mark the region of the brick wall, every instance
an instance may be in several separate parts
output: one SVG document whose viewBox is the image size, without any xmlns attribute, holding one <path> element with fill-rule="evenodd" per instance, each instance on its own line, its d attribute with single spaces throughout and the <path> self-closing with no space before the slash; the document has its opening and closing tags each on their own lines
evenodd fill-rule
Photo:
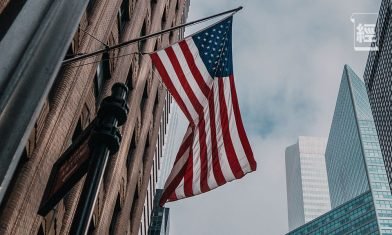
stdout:
<svg viewBox="0 0 392 235">
<path fill-rule="evenodd" d="M 17 173 L 0 213 L 0 234 L 68 234 L 83 183 L 82 179 L 53 210 L 45 218 L 36 214 L 53 165 L 61 154 L 72 142 L 72 138 L 78 133 L 77 129 L 83 129 L 94 119 L 99 102 L 110 93 L 111 86 L 117 82 L 128 83 L 130 90 L 128 101 L 130 109 L 127 121 L 121 129 L 123 137 L 120 149 L 110 160 L 95 208 L 90 234 L 137 234 L 141 223 L 142 212 L 147 192 L 153 197 L 153 190 L 147 190 L 150 180 L 150 172 L 154 165 L 154 154 L 162 116 L 167 114 L 171 99 L 153 71 L 151 63 L 147 55 L 138 55 L 139 49 L 147 53 L 169 44 L 169 33 L 156 38 L 149 39 L 142 43 L 125 47 L 110 53 L 109 68 L 111 79 L 104 82 L 101 92 L 96 96 L 96 71 L 102 56 L 98 56 L 68 65 L 62 68 L 49 94 L 26 147 L 26 158 L 18 167 Z M 81 21 L 67 55 L 92 52 L 103 48 L 102 42 L 111 45 L 166 28 L 180 24 L 185 4 L 185 0 L 156 0 L 152 1 L 136 0 L 129 0 L 126 9 L 129 13 L 123 28 L 119 28 L 119 12 L 122 0 L 92 0 Z M 179 35 L 175 33 L 171 40 L 176 41 Z M 97 40 L 83 31 L 87 32 L 97 38 Z"/>
</svg>

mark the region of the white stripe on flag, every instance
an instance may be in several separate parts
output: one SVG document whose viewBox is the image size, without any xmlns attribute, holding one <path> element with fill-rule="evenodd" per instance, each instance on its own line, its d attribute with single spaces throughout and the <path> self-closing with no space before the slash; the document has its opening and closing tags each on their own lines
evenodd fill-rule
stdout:
<svg viewBox="0 0 392 235">
<path fill-rule="evenodd" d="M 227 107 L 228 114 L 229 120 L 230 131 L 230 135 L 232 139 L 233 146 L 235 150 L 239 162 L 242 169 L 244 173 L 249 172 L 251 171 L 250 166 L 243 147 L 240 139 L 236 122 L 233 108 L 232 101 L 230 86 L 230 82 L 229 77 L 224 77 L 226 78 L 222 78 L 224 82 L 224 92 L 225 100 Z"/>
<path fill-rule="evenodd" d="M 176 197 L 179 199 L 179 198 L 183 198 L 185 197 L 184 188 L 184 179 L 183 177 L 180 183 L 176 189 L 175 190 Z"/>
<path fill-rule="evenodd" d="M 200 162 L 200 153 L 199 136 L 199 132 L 198 128 L 195 128 L 194 140 L 192 144 L 193 146 L 193 170 L 192 189 L 192 193 L 193 195 L 201 193 L 200 182 L 201 171 Z"/>
<path fill-rule="evenodd" d="M 212 163 L 212 147 L 211 136 L 210 119 L 210 115 L 208 106 L 208 104 L 204 110 L 205 114 L 204 118 L 205 120 L 206 138 L 207 158 L 208 167 L 207 174 L 207 179 L 208 185 L 210 189 L 217 187 L 217 184 L 213 170 Z"/>
<path fill-rule="evenodd" d="M 171 63 L 165 50 L 164 50 L 157 52 L 162 62 L 165 66 L 164 66 L 175 88 L 179 94 L 181 98 L 185 104 L 193 120 L 198 117 L 197 113 L 194 107 L 191 102 L 189 97 L 186 93 L 173 67 L 172 63 Z"/>
<path fill-rule="evenodd" d="M 218 77 L 217 80 L 214 84 L 214 97 L 215 113 L 216 133 L 216 137 L 218 149 L 218 154 L 219 160 L 221 167 L 222 172 L 226 182 L 233 180 L 235 177 L 231 169 L 226 152 L 224 144 L 224 140 L 222 134 L 222 128 L 220 116 L 220 109 L 219 94 Z"/>
<path fill-rule="evenodd" d="M 192 74 L 181 49 L 178 44 L 176 44 L 172 47 L 174 51 L 182 69 L 192 90 L 200 104 L 203 106 L 207 101 L 207 97 L 205 97 Z"/>
<path fill-rule="evenodd" d="M 199 52 L 195 44 L 192 39 L 192 38 L 185 39 L 188 46 L 190 51 L 191 51 L 195 61 L 195 63 L 201 74 L 202 75 L 205 82 L 211 89 L 212 86 L 214 81 L 210 74 L 209 73 L 206 67 L 199 54 Z"/>
</svg>

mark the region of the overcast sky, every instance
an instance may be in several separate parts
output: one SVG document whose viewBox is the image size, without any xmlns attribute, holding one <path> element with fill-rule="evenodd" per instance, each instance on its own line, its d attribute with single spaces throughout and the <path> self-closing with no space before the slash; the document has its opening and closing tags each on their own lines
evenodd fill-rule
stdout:
<svg viewBox="0 0 392 235">
<path fill-rule="evenodd" d="M 245 127 L 258 163 L 257 171 L 247 175 L 243 179 L 232 182 L 202 195 L 166 204 L 170 209 L 170 233 L 174 235 L 251 235 L 255 234 L 276 235 L 285 234 L 288 230 L 284 151 L 287 146 L 295 143 L 299 135 L 328 136 L 344 64 L 350 65 L 357 74 L 362 77 L 368 52 L 355 52 L 353 48 L 353 24 L 350 20 L 351 14 L 361 12 L 378 13 L 381 0 L 267 0 L 191 0 L 188 22 L 193 20 L 243 5 L 244 9 L 235 15 L 233 27 L 233 50 L 234 70 L 239 101 Z M 186 122 L 183 118 L 176 136 L 182 139 Z M 187 29 L 188 35 L 197 28 Z"/>
</svg>

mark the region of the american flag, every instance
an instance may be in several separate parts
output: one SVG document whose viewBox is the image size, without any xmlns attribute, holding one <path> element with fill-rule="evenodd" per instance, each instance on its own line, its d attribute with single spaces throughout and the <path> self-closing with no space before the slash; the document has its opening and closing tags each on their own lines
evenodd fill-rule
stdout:
<svg viewBox="0 0 392 235">
<path fill-rule="evenodd" d="M 164 191 L 160 201 L 161 206 L 167 201 L 173 201 L 203 193 L 236 179 L 242 178 L 246 173 L 256 170 L 256 164 L 241 118 L 234 81 L 232 59 L 232 25 L 233 17 L 231 16 L 171 46 L 150 55 L 153 63 L 161 76 L 163 82 L 189 121 L 189 125 L 177 155 L 171 172 L 166 181 Z"/>
</svg>

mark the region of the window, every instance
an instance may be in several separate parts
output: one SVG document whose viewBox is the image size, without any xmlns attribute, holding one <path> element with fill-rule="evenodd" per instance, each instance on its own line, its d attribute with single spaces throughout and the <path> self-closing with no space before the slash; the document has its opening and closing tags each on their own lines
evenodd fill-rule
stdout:
<svg viewBox="0 0 392 235">
<path fill-rule="evenodd" d="M 121 35 L 124 29 L 124 27 L 126 23 L 129 19 L 129 0 L 123 0 L 120 8 L 118 14 L 118 27 L 119 35 Z"/>
<path fill-rule="evenodd" d="M 146 35 L 147 33 L 147 23 L 145 19 L 140 33 L 140 35 L 141 37 Z M 143 40 L 139 41 L 139 50 L 140 52 L 144 52 L 144 48 L 146 41 L 147 40 Z M 140 55 L 139 61 L 139 65 L 140 67 L 143 59 L 142 56 L 144 55 Z"/>
<path fill-rule="evenodd" d="M 37 235 L 45 235 L 44 229 L 42 224 L 41 224 L 38 231 Z"/>
<path fill-rule="evenodd" d="M 133 220 L 134 220 L 136 212 L 136 205 L 138 201 L 139 196 L 138 193 L 138 186 L 139 188 L 138 184 L 135 190 L 133 199 L 131 209 L 130 218 L 131 230 L 132 228 Z M 132 230 L 131 231 L 132 233 Z"/>
<path fill-rule="evenodd" d="M 72 142 L 75 142 L 78 137 L 79 137 L 83 130 L 82 127 L 81 121 L 79 118 L 79 120 L 72 136 Z"/>
<path fill-rule="evenodd" d="M 115 226 L 121 210 L 120 201 L 120 197 L 118 194 L 115 206 L 113 213 L 112 218 L 109 229 L 109 233 L 110 235 L 115 234 Z"/>
<path fill-rule="evenodd" d="M 94 5 L 95 0 L 89 0 L 88 3 L 86 10 L 86 11 L 88 15 L 92 14 L 92 10 Z"/>
<path fill-rule="evenodd" d="M 103 87 L 104 81 L 110 79 L 109 57 L 109 55 L 108 53 L 104 53 L 101 60 L 98 64 L 94 80 L 94 92 L 98 105 L 98 99 Z"/>
<path fill-rule="evenodd" d="M 132 159 L 134 155 L 134 153 L 136 146 L 135 135 L 135 131 L 134 129 L 133 133 L 129 148 L 129 149 L 126 162 L 126 167 L 130 167 L 130 164 Z"/>
<path fill-rule="evenodd" d="M 166 10 L 166 6 L 162 15 L 161 25 L 161 29 L 164 30 L 166 25 L 166 16 L 167 18 L 166 14 L 167 16 Z"/>
<path fill-rule="evenodd" d="M 126 79 L 126 84 L 129 90 L 133 89 L 133 83 L 132 85 L 133 81 L 133 62 L 130 66 L 128 73 L 127 80 Z"/>
</svg>

